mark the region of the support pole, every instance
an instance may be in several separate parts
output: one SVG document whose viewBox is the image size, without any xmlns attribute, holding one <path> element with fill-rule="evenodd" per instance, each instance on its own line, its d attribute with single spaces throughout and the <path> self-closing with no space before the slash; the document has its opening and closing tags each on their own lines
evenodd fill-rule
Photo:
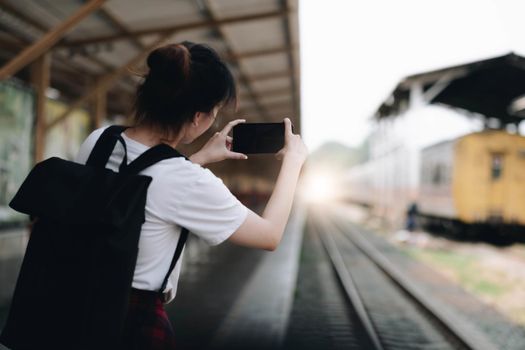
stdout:
<svg viewBox="0 0 525 350">
<path fill-rule="evenodd" d="M 0 71 L 0 80 L 6 79 L 47 51 L 56 43 L 70 30 L 84 18 L 101 7 L 106 0 L 91 0 L 90 2 L 83 6 L 74 14 L 66 20 L 48 32 L 41 38 L 25 49 L 1 68 Z"/>
<path fill-rule="evenodd" d="M 46 96 L 46 91 L 50 83 L 50 74 L 51 54 L 47 53 L 38 58 L 31 66 L 31 81 L 36 91 L 36 109 L 35 140 L 34 147 L 35 163 L 43 161 L 45 141 L 45 127 L 46 119 L 45 110 L 47 97 Z"/>
</svg>

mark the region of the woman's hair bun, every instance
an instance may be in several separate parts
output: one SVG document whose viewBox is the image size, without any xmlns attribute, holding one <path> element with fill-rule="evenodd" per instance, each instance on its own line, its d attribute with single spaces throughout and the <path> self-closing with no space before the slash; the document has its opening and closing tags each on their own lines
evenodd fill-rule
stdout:
<svg viewBox="0 0 525 350">
<path fill-rule="evenodd" d="M 185 81 L 189 78 L 191 63 L 191 56 L 189 50 L 184 43 L 179 44 L 171 44 L 160 47 L 152 51 L 148 56 L 147 63 L 149 70 L 149 74 L 151 78 L 158 78 L 165 79 L 173 83 L 183 85 Z"/>
<path fill-rule="evenodd" d="M 148 125 L 167 135 L 177 135 L 185 123 L 191 122 L 197 112 L 209 113 L 217 106 L 236 102 L 236 86 L 234 78 L 225 62 L 221 60 L 217 52 L 207 45 L 185 41 L 178 44 L 169 44 L 155 49 L 148 55 L 146 63 L 150 71 L 144 76 L 144 80 L 137 86 L 136 97 L 134 103 L 135 121 L 136 125 Z"/>
</svg>

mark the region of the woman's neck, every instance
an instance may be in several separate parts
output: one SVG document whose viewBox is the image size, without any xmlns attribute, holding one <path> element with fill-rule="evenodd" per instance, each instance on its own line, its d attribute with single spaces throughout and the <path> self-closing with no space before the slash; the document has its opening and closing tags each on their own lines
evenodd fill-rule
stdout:
<svg viewBox="0 0 525 350">
<path fill-rule="evenodd" d="M 181 140 L 183 136 L 182 130 L 176 138 L 172 140 L 163 139 L 162 135 L 148 127 L 144 126 L 137 126 L 133 127 L 130 127 L 123 132 L 130 138 L 138 142 L 151 147 L 156 145 L 160 143 L 165 143 L 169 145 L 174 148 L 178 145 Z"/>
</svg>

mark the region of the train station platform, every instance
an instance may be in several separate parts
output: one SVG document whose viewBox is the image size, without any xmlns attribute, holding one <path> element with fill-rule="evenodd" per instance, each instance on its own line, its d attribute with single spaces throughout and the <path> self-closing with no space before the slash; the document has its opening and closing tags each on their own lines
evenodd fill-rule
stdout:
<svg viewBox="0 0 525 350">
<path fill-rule="evenodd" d="M 231 348 L 238 349 L 271 349 L 280 347 L 284 339 L 293 301 L 298 269 L 304 219 L 304 210 L 295 210 L 289 221 L 281 244 L 273 253 L 238 247 L 228 243 L 212 248 L 197 244 L 190 244 L 179 284 L 178 294 L 174 302 L 166 307 L 172 321 L 181 348 L 188 349 L 208 348 L 213 349 Z"/>
<path fill-rule="evenodd" d="M 185 253 L 177 295 L 174 301 L 166 306 L 180 349 L 427 349 L 505 349 L 516 350 L 525 348 L 525 330 L 507 319 L 490 306 L 476 299 L 436 271 L 412 259 L 378 235 L 357 225 L 346 217 L 344 211 L 319 208 L 309 209 L 296 207 L 289 221 L 282 243 L 275 252 L 267 252 L 235 246 L 227 242 L 213 248 L 198 240 L 190 238 Z M 0 250 L 3 257 L 23 242 L 23 234 L 11 232 L 7 235 L 0 235 Z M 12 273 L 19 260 L 10 257 Z M 2 273 L 7 273 L 5 260 L 1 260 Z M 5 247 L 9 239 L 11 250 Z M 4 321 L 5 315 L 0 315 L 0 322 Z"/>
</svg>

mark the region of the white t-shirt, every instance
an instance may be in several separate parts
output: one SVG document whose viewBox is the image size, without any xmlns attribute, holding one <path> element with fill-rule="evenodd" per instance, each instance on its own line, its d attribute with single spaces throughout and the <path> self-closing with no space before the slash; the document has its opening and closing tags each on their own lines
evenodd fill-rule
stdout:
<svg viewBox="0 0 525 350">
<path fill-rule="evenodd" d="M 221 180 L 210 171 L 181 157 L 163 160 L 139 173 L 153 178 L 148 190 L 145 212 L 145 221 L 141 230 L 138 255 L 132 284 L 135 288 L 149 290 L 159 290 L 170 265 L 181 231 L 181 226 L 185 227 L 193 234 L 197 235 L 211 245 L 216 245 L 227 239 L 245 221 L 248 209 L 234 197 Z M 75 162 L 85 164 L 93 147 L 105 128 L 105 126 L 92 132 L 81 146 Z M 171 302 L 175 296 L 181 267 L 182 254 L 168 280 L 165 292 L 165 303 Z M 150 147 L 129 138 L 122 132 L 122 136 L 126 143 L 128 164 Z M 119 141 L 105 167 L 117 172 L 124 155 L 124 149 Z"/>
</svg>

